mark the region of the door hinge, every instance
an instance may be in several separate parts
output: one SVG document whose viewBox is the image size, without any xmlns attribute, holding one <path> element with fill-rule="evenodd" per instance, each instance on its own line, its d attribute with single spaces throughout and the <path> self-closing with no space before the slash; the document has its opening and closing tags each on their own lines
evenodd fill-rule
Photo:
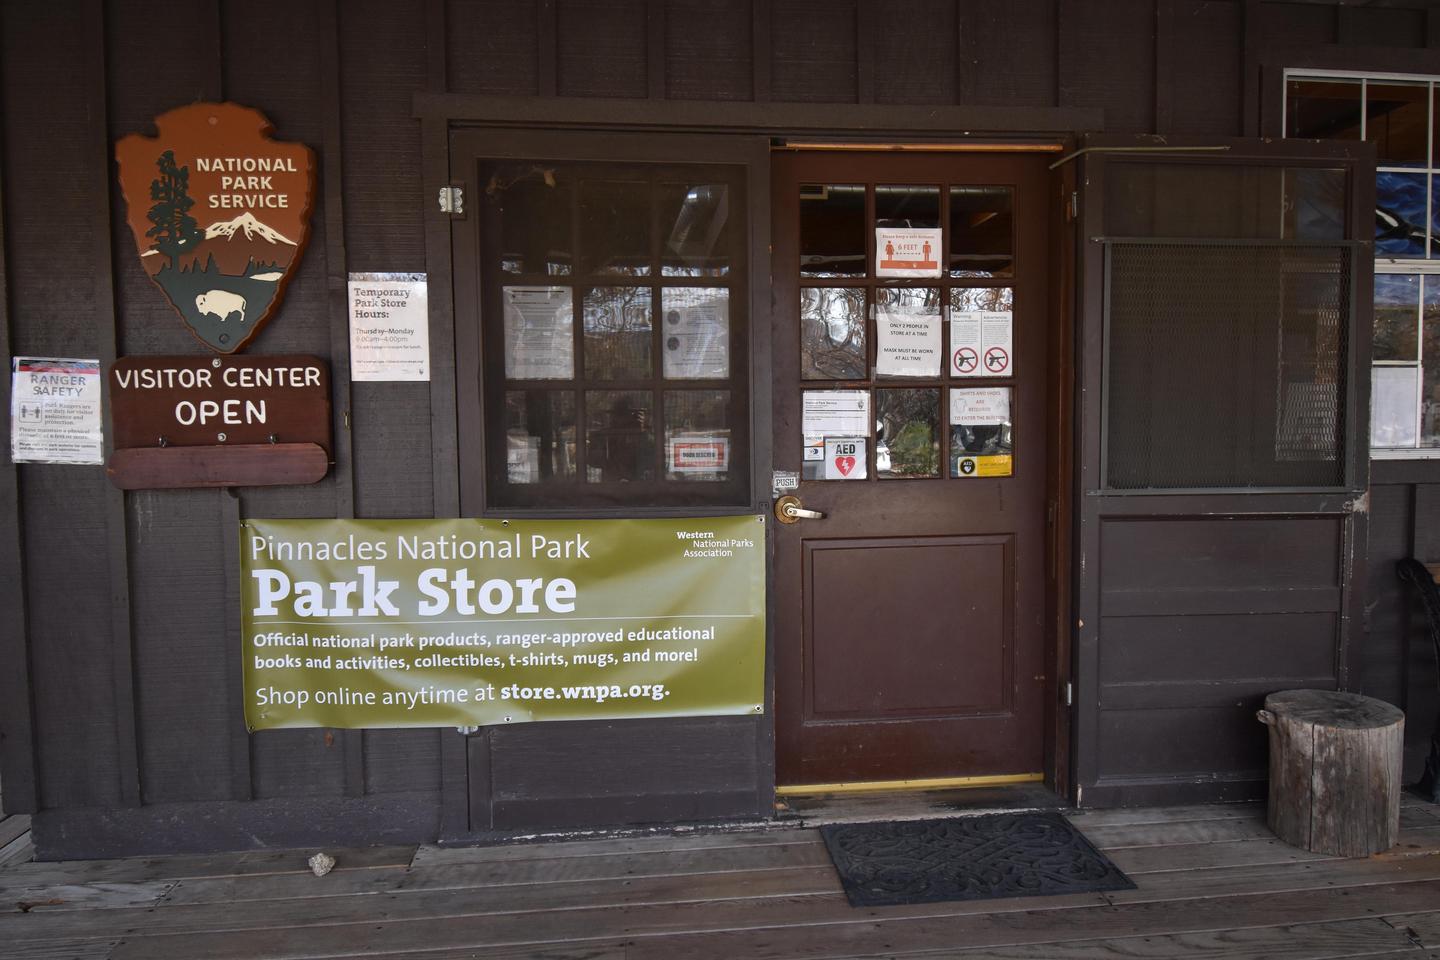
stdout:
<svg viewBox="0 0 1440 960">
<path fill-rule="evenodd" d="M 452 216 L 463 217 L 464 213 L 464 190 L 463 185 L 446 185 L 439 189 L 438 201 L 441 212 Z"/>
<path fill-rule="evenodd" d="M 1074 705 L 1073 681 L 1068 681 L 1065 683 L 1064 694 L 1065 706 L 1070 707 Z"/>
</svg>

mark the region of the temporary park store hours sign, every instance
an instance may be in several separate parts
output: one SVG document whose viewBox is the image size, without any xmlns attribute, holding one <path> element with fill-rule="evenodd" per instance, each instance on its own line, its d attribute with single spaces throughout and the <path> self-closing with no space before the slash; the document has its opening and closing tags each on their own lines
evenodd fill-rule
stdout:
<svg viewBox="0 0 1440 960">
<path fill-rule="evenodd" d="M 115 150 L 128 219 L 145 270 L 200 342 L 220 353 L 235 353 L 251 340 L 279 305 L 286 283 L 297 267 L 308 238 L 315 172 L 314 154 L 306 145 L 270 139 L 271 123 L 259 111 L 230 103 L 197 103 L 169 111 L 155 119 L 158 136 L 129 135 L 118 142 Z"/>
</svg>

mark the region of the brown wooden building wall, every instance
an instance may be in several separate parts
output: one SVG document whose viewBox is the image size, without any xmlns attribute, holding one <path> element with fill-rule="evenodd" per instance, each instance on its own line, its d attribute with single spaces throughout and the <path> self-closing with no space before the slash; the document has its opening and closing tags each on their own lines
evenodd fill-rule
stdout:
<svg viewBox="0 0 1440 960">
<path fill-rule="evenodd" d="M 0 333 L 11 354 L 93 357 L 195 352 L 194 342 L 143 274 L 123 222 L 109 154 L 117 137 L 150 130 L 151 117 L 190 100 L 230 99 L 265 111 L 283 138 L 309 142 L 323 162 L 310 246 L 280 312 L 249 350 L 345 356 L 347 271 L 426 271 L 424 146 L 411 98 L 422 91 L 515 96 L 1102 108 L 1106 132 L 1240 136 L 1274 132 L 1283 66 L 1323 66 L 1440 74 L 1440 11 L 1423 2 L 1352 4 L 1239 0 L 300 0 L 59 0 L 0 4 Z M 515 727 L 464 742 L 454 731 L 274 731 L 248 738 L 240 725 L 235 523 L 238 517 L 429 517 L 457 509 L 444 423 L 433 424 L 429 384 L 349 383 L 342 363 L 334 363 L 338 460 L 325 482 L 308 487 L 118 493 L 96 467 L 0 466 L 0 709 L 6 803 L 13 808 L 90 812 L 99 837 L 152 828 L 143 810 L 177 804 L 186 825 L 148 846 L 220 846 L 326 837 L 421 838 L 475 828 L 763 813 L 770 800 L 763 720 Z M 1352 654 L 1351 688 L 1411 707 L 1413 732 L 1427 730 L 1435 702 L 1419 619 L 1394 583 L 1390 561 L 1413 551 L 1440 557 L 1440 462 L 1378 466 L 1371 500 L 1368 637 Z M 465 777 L 465 751 L 490 774 L 471 781 L 470 812 L 441 808 L 442 777 Z M 49 848 L 59 854 L 85 845 L 60 834 L 58 818 Z M 241 817 L 214 801 L 262 801 Z"/>
</svg>

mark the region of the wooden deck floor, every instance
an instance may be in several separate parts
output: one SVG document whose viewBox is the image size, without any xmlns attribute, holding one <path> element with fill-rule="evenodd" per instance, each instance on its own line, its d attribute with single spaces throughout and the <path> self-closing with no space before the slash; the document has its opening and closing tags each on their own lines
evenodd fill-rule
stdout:
<svg viewBox="0 0 1440 960">
<path fill-rule="evenodd" d="M 1281 960 L 1440 958 L 1440 809 L 1406 799 L 1401 846 L 1381 857 L 1349 861 L 1319 857 L 1285 846 L 1268 833 L 1257 805 L 1078 812 L 1072 818 L 1139 886 L 1127 892 L 865 909 L 848 907 L 816 830 L 793 827 L 455 849 L 400 847 L 334 851 L 340 865 L 319 879 L 304 867 L 304 851 L 61 863 L 27 863 L 0 869 L 0 956 L 17 960 L 161 960 L 404 957 L 408 960 L 735 960 L 741 958 L 955 957 L 964 960 L 1081 960 L 1183 958 Z"/>
</svg>

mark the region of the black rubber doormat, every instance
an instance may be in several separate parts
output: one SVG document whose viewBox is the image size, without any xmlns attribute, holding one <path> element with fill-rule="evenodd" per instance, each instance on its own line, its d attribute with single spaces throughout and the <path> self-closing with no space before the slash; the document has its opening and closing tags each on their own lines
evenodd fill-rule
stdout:
<svg viewBox="0 0 1440 960">
<path fill-rule="evenodd" d="M 852 906 L 879 906 L 1133 889 L 1135 885 L 1062 816 L 1052 811 L 910 821 L 889 821 L 822 826 L 821 832 Z"/>
</svg>

